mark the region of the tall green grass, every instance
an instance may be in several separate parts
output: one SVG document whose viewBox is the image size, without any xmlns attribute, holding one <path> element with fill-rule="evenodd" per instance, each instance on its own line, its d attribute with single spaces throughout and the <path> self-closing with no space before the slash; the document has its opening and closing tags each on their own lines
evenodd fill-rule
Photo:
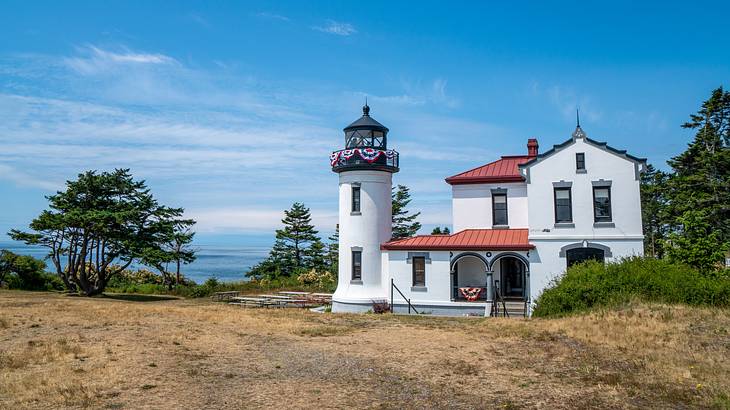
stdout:
<svg viewBox="0 0 730 410">
<path fill-rule="evenodd" d="M 674 304 L 683 304 L 701 306 L 730 307 L 730 278 L 726 271 L 721 273 L 703 274 L 690 267 L 650 258 L 632 257 L 616 263 L 603 264 L 596 262 L 589 262 L 573 266 L 564 274 L 556 279 L 537 299 L 533 316 L 542 317 L 560 315 L 587 310 L 599 306 L 607 306 L 624 303 L 636 298 L 647 301 Z"/>
</svg>

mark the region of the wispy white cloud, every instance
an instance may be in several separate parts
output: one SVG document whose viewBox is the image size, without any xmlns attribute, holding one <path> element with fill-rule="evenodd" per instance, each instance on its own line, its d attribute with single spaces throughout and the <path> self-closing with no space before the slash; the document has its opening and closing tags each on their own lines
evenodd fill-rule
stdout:
<svg viewBox="0 0 730 410">
<path fill-rule="evenodd" d="M 78 49 L 81 56 L 70 57 L 64 59 L 65 65 L 82 74 L 93 74 L 121 65 L 142 65 L 179 64 L 174 58 L 161 54 L 139 53 L 126 49 L 116 52 L 106 50 L 93 46 L 86 46 Z"/>
<path fill-rule="evenodd" d="M 188 19 L 193 22 L 205 28 L 209 28 L 211 25 L 209 21 L 199 13 L 192 12 L 187 15 Z"/>
<path fill-rule="evenodd" d="M 353 25 L 349 23 L 342 22 L 338 22 L 333 20 L 327 20 L 325 25 L 311 27 L 315 30 L 330 34 L 342 36 L 349 36 L 357 33 L 357 31 Z"/>
<path fill-rule="evenodd" d="M 281 221 L 284 215 L 282 210 L 232 207 L 230 208 L 211 208 L 191 209 L 186 211 L 186 216 L 197 220 L 196 230 L 203 232 L 219 233 L 244 231 L 248 232 L 255 231 L 270 232 L 274 229 L 282 226 Z M 312 223 L 324 231 L 329 231 L 337 224 L 338 214 L 330 209 L 312 209 Z"/>
<path fill-rule="evenodd" d="M 63 57 L 29 55 L 0 60 L 0 74 L 12 80 L 0 84 L 0 147 L 1 180 L 50 192 L 61 187 L 64 180 L 88 169 L 131 168 L 134 176 L 145 179 L 164 203 L 184 207 L 200 221 L 199 229 L 213 232 L 257 230 L 269 232 L 280 225 L 281 211 L 297 200 L 309 205 L 318 228 L 326 232 L 336 224 L 337 183 L 327 164 L 329 152 L 343 144 L 341 123 L 357 117 L 357 110 L 343 109 L 342 100 L 360 101 L 365 93 L 345 89 L 264 82 L 236 68 L 194 68 L 166 54 L 93 45 L 79 48 L 74 55 Z M 414 188 L 414 208 L 424 206 L 424 219 L 444 224 L 442 207 L 449 190 L 432 163 L 450 161 L 459 167 L 493 159 L 489 149 L 476 135 L 489 135 L 499 139 L 505 131 L 486 123 L 426 113 L 425 105 L 449 107 L 445 79 L 405 84 L 402 94 L 371 96 L 378 119 L 393 128 L 391 145 L 403 153 L 402 161 L 412 172 L 397 177 Z M 433 209 L 437 216 L 425 215 Z M 460 140 L 459 147 L 450 143 Z"/>
<path fill-rule="evenodd" d="M 268 12 L 260 12 L 255 14 L 257 17 L 265 19 L 276 20 L 284 22 L 289 22 L 290 18 L 286 16 L 279 14 Z"/>
<path fill-rule="evenodd" d="M 34 176 L 8 165 L 0 164 L 0 179 L 12 182 L 19 186 L 26 187 L 33 187 L 42 189 L 48 191 L 53 191 L 59 189 L 63 186 L 63 181 L 51 181 L 51 180 Z"/>
<path fill-rule="evenodd" d="M 537 82 L 533 82 L 530 87 L 532 94 L 540 98 L 546 99 L 550 104 L 564 119 L 574 122 L 576 118 L 576 110 L 579 109 L 581 118 L 593 122 L 597 122 L 601 121 L 603 117 L 603 113 L 591 96 L 587 94 L 578 92 L 572 88 L 560 85 L 556 85 L 544 86 Z"/>
</svg>

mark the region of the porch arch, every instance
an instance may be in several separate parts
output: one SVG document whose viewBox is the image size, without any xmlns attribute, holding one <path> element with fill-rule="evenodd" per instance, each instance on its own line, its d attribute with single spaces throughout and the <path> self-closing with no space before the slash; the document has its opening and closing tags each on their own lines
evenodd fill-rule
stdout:
<svg viewBox="0 0 730 410">
<path fill-rule="evenodd" d="M 451 271 L 453 271 L 456 264 L 459 260 L 465 257 L 475 257 L 481 260 L 484 265 L 486 272 L 490 270 L 490 265 L 486 258 L 478 253 L 474 252 L 465 252 L 461 253 L 452 258 L 450 266 Z"/>
<path fill-rule="evenodd" d="M 491 261 L 488 267 L 489 271 L 494 271 L 494 267 L 497 261 L 505 257 L 513 257 L 518 259 L 524 264 L 526 272 L 529 272 L 529 260 L 524 256 L 518 253 L 514 252 L 504 252 L 495 256 Z"/>
</svg>

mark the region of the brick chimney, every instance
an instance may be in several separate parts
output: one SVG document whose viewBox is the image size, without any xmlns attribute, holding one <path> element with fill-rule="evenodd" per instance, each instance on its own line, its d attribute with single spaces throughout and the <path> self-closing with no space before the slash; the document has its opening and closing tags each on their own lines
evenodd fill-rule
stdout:
<svg viewBox="0 0 730 410">
<path fill-rule="evenodd" d="M 538 154 L 538 149 L 539 147 L 537 139 L 533 138 L 529 138 L 531 139 L 528 139 L 527 147 L 528 151 L 528 156 L 533 157 L 537 156 Z"/>
</svg>

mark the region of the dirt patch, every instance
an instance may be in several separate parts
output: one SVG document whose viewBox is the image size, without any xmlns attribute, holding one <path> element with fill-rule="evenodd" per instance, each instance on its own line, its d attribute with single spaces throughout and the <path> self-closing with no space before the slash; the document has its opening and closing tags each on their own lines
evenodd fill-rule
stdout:
<svg viewBox="0 0 730 410">
<path fill-rule="evenodd" d="M 298 309 L 286 310 L 244 309 L 203 300 L 145 300 L 101 298 L 70 298 L 52 294 L 2 291 L 0 301 L 0 408 L 70 407 L 75 408 L 214 408 L 221 407 L 348 408 L 621 408 L 722 407 L 727 400 L 730 349 L 728 312 L 661 306 L 636 306 L 553 320 L 442 318 L 417 316 L 317 314 Z"/>
</svg>

